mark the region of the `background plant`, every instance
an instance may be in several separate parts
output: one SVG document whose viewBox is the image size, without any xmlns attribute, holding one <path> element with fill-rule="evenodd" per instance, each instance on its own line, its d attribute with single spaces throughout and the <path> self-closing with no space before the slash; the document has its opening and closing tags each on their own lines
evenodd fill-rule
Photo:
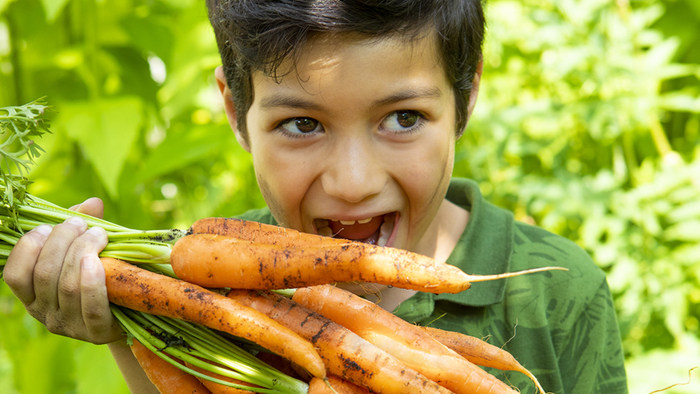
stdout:
<svg viewBox="0 0 700 394">
<path fill-rule="evenodd" d="M 700 51 L 693 49 L 700 27 L 700 3 L 694 0 L 489 0 L 487 6 L 489 26 L 485 50 L 485 68 L 477 110 L 458 146 L 455 175 L 476 178 L 491 201 L 514 211 L 519 220 L 531 222 L 578 242 L 606 272 L 614 295 L 627 358 L 631 393 L 646 393 L 687 379 L 687 370 L 699 364 L 700 274 Z M 256 186 L 249 155 L 237 145 L 222 112 L 212 71 L 220 62 L 201 0 L 0 0 L 0 106 L 20 105 L 45 95 L 55 110 L 51 135 L 40 140 L 45 152 L 32 173 L 31 193 L 66 207 L 95 195 L 106 201 L 106 219 L 134 229 L 185 228 L 196 219 L 207 216 L 230 216 L 264 204 Z M 52 335 L 27 315 L 4 284 L 0 284 L 0 393 L 128 393 L 106 349 Z M 700 378 L 695 370 L 692 385 L 675 387 L 667 393 L 698 393 Z"/>
</svg>

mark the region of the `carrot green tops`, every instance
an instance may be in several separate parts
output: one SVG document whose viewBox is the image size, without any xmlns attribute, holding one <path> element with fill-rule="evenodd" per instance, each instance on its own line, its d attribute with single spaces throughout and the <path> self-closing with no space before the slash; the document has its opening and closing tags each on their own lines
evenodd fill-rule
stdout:
<svg viewBox="0 0 700 394">
<path fill-rule="evenodd" d="M 628 394 L 621 341 L 611 296 L 604 273 L 593 262 L 586 252 L 573 242 L 539 228 L 515 221 L 512 214 L 485 201 L 475 182 L 465 179 L 453 179 L 447 194 L 449 200 L 471 212 L 468 225 L 447 262 L 459 267 L 469 274 L 494 274 L 547 266 L 565 267 L 570 271 L 550 271 L 494 281 L 474 283 L 470 289 L 458 294 L 444 294 L 418 293 L 402 303 L 393 313 L 410 322 L 463 333 L 481 338 L 508 351 L 526 368 L 534 373 L 545 390 L 557 394 Z M 525 393 L 535 391 L 532 382 L 519 372 L 488 371 Z M 240 218 L 275 224 L 268 209 L 247 212 Z"/>
</svg>

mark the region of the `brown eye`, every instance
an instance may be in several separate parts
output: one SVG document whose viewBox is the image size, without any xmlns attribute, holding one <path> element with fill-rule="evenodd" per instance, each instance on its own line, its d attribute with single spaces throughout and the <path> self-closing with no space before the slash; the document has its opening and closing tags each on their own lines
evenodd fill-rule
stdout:
<svg viewBox="0 0 700 394">
<path fill-rule="evenodd" d="M 415 112 L 409 111 L 402 112 L 397 112 L 396 116 L 396 120 L 399 125 L 403 127 L 408 128 L 414 126 L 418 122 L 419 116 Z"/>
<path fill-rule="evenodd" d="M 318 121 L 311 118 L 296 118 L 295 121 L 295 125 L 299 132 L 306 133 L 313 132 L 318 126 Z"/>
<path fill-rule="evenodd" d="M 290 136 L 297 136 L 295 137 L 310 135 L 313 133 L 322 132 L 323 130 L 322 126 L 319 121 L 312 118 L 304 117 L 300 117 L 296 118 L 291 118 L 284 121 L 278 126 L 280 131 Z"/>
<path fill-rule="evenodd" d="M 420 129 L 426 122 L 425 118 L 419 111 L 411 110 L 401 110 L 390 113 L 383 121 L 380 126 L 380 129 L 393 133 L 406 134 L 412 133 Z"/>
</svg>

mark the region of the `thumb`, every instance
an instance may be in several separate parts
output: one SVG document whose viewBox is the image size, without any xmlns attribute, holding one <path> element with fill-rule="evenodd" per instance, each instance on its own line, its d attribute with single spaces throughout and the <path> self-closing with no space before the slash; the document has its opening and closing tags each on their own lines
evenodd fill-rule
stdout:
<svg viewBox="0 0 700 394">
<path fill-rule="evenodd" d="M 104 205 L 101 199 L 94 197 L 86 200 L 82 204 L 71 207 L 71 210 L 99 218 L 103 218 L 104 210 Z"/>
</svg>

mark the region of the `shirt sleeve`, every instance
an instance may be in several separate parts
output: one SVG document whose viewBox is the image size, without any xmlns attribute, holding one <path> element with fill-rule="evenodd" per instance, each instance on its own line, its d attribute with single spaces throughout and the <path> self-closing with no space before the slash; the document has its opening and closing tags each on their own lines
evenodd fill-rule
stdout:
<svg viewBox="0 0 700 394">
<path fill-rule="evenodd" d="M 628 394 L 626 374 L 624 366 L 624 356 L 621 346 L 621 341 L 611 296 L 607 282 L 603 281 L 594 296 L 584 309 L 573 325 L 559 357 L 559 366 L 564 388 L 563 394 Z"/>
</svg>

